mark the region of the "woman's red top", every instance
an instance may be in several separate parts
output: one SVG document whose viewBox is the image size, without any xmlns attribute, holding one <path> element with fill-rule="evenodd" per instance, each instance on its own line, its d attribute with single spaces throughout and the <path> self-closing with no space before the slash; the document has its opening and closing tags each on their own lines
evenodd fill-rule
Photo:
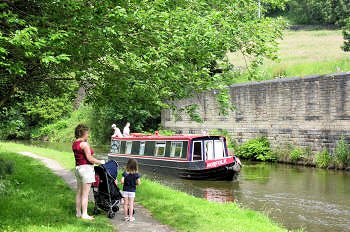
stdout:
<svg viewBox="0 0 350 232">
<path fill-rule="evenodd" d="M 92 165 L 92 163 L 87 160 L 84 150 L 80 147 L 80 143 L 83 141 L 75 141 L 72 145 L 72 149 L 74 153 L 76 164 L 76 166 L 89 164 Z M 93 149 L 91 147 L 90 149 L 91 155 L 95 154 L 94 153 Z"/>
</svg>

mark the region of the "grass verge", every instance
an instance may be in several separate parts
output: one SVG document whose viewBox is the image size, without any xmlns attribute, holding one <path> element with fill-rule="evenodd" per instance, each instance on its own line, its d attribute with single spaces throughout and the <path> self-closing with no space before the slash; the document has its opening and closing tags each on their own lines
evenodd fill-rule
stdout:
<svg viewBox="0 0 350 232">
<path fill-rule="evenodd" d="M 108 231 L 113 231 L 113 227 L 105 216 L 99 216 L 92 222 L 75 219 L 75 194 L 66 184 L 62 179 L 56 176 L 47 168 L 37 160 L 6 151 L 3 147 L 0 147 L 0 159 L 11 161 L 14 164 L 13 173 L 6 175 L 0 179 L 0 231 L 31 231 L 35 232 L 44 231 L 68 231 L 72 232 L 77 231 L 99 231 L 103 232 Z"/>
<path fill-rule="evenodd" d="M 136 200 L 150 211 L 154 217 L 162 223 L 167 224 L 179 231 L 237 231 L 241 232 L 250 231 L 287 231 L 270 220 L 267 216 L 252 210 L 243 209 L 232 203 L 227 203 L 223 204 L 219 203 L 209 202 L 203 199 L 197 198 L 154 182 L 144 179 L 142 185 L 138 188 Z M 66 152 L 60 152 L 49 149 L 40 148 L 13 143 L 4 142 L 0 142 L 0 147 L 7 150 L 16 151 L 28 151 L 56 160 L 66 168 L 70 169 L 74 167 L 73 157 L 72 153 Z"/>
<path fill-rule="evenodd" d="M 75 165 L 73 153 L 67 152 L 63 152 L 51 149 L 44 148 L 33 146 L 20 144 L 12 142 L 0 142 L 0 149 L 9 151 L 13 152 L 17 152 L 28 151 L 39 155 L 45 157 L 56 160 L 57 161 L 65 168 L 69 170 L 73 170 L 75 167 Z"/>
<path fill-rule="evenodd" d="M 232 203 L 220 203 L 210 202 L 204 199 L 194 197 L 182 192 L 171 189 L 158 183 L 152 182 L 146 179 L 138 189 L 136 200 L 152 212 L 152 215 L 158 220 L 173 227 L 179 231 L 207 231 L 254 232 L 258 231 L 262 232 L 287 231 L 273 222 L 266 216 L 253 210 L 243 209 Z"/>
</svg>

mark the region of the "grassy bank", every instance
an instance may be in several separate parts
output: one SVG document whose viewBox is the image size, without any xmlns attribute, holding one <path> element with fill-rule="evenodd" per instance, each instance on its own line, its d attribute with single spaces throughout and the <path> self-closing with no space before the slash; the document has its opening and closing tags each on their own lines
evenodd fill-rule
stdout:
<svg viewBox="0 0 350 232">
<path fill-rule="evenodd" d="M 62 179 L 51 173 L 51 171 L 38 161 L 31 158 L 21 156 L 7 151 L 1 144 L 0 149 L 0 159 L 13 164 L 13 172 L 6 175 L 0 178 L 0 231 L 69 231 L 102 231 L 113 231 L 113 228 L 105 216 L 99 216 L 92 222 L 75 219 L 75 202 L 74 204 L 75 195 L 73 191 L 66 185 Z"/>
<path fill-rule="evenodd" d="M 252 210 L 243 209 L 232 203 L 220 203 L 210 202 L 204 199 L 194 197 L 187 194 L 148 180 L 144 180 L 142 185 L 137 191 L 137 200 L 143 205 L 150 210 L 156 219 L 170 225 L 174 228 L 180 231 L 237 231 L 241 232 L 246 231 L 258 231 L 263 232 L 282 231 L 286 231 L 273 222 L 267 217 Z"/>
<path fill-rule="evenodd" d="M 224 204 L 209 202 L 203 199 L 197 198 L 150 181 L 148 180 L 143 180 L 143 184 L 139 187 L 137 195 L 137 201 L 151 211 L 155 218 L 164 224 L 168 224 L 180 231 L 237 231 L 241 232 L 246 231 L 256 231 L 258 227 L 260 231 L 286 231 L 280 227 L 263 214 L 247 209 L 243 209 L 232 203 L 228 203 Z M 61 163 L 65 167 L 71 170 L 74 166 L 73 155 L 67 152 L 58 152 L 53 150 L 40 148 L 12 143 L 7 143 L 1 142 L 0 145 L 3 149 L 14 151 L 29 151 L 39 155 L 54 159 Z"/>
<path fill-rule="evenodd" d="M 343 51 L 341 47 L 343 44 L 343 39 L 341 30 L 327 30 L 324 29 L 320 30 L 297 30 L 299 31 L 285 30 L 284 37 L 280 42 L 278 54 L 279 60 L 275 61 L 266 60 L 264 64 L 259 69 L 259 80 L 265 80 L 284 77 L 289 77 L 324 74 L 349 71 L 350 69 L 350 54 Z M 245 67 L 245 60 L 241 54 L 237 53 L 230 53 L 228 56 L 230 62 L 237 66 Z M 237 83 L 249 81 L 247 77 L 243 75 L 235 81 Z"/>
<path fill-rule="evenodd" d="M 90 106 L 81 106 L 78 110 L 74 111 L 69 117 L 59 120 L 54 123 L 38 128 L 31 133 L 31 138 L 36 139 L 40 139 L 49 140 L 55 142 L 71 142 L 74 138 L 74 129 L 77 125 L 81 123 L 90 124 L 91 118 L 92 110 Z"/>
</svg>

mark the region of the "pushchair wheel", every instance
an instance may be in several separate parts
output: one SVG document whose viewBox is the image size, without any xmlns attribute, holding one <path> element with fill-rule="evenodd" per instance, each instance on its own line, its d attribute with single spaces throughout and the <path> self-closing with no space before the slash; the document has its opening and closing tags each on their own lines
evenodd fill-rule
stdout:
<svg viewBox="0 0 350 232">
<path fill-rule="evenodd" d="M 114 212 L 118 212 L 119 211 L 119 207 L 117 206 L 113 206 L 112 211 Z"/>
<path fill-rule="evenodd" d="M 109 219 L 110 218 L 111 219 L 115 217 L 115 212 L 111 211 L 108 211 L 107 215 Z"/>
</svg>

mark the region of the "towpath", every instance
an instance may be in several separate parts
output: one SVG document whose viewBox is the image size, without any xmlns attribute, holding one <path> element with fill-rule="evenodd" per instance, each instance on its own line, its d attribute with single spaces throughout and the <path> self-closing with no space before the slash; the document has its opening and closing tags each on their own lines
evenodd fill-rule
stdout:
<svg viewBox="0 0 350 232">
<path fill-rule="evenodd" d="M 153 218 L 150 212 L 139 204 L 135 204 L 135 209 L 136 213 L 135 216 L 136 220 L 133 222 L 125 222 L 124 217 L 123 206 L 121 209 L 116 215 L 114 219 L 111 219 L 111 223 L 116 227 L 117 231 L 124 232 L 155 232 L 153 231 L 160 232 L 166 232 L 175 231 L 168 226 L 161 224 Z M 76 180 L 72 172 L 62 167 L 57 161 L 28 152 L 19 152 L 19 154 L 31 157 L 39 160 L 42 162 L 57 175 L 61 177 L 73 190 L 76 190 Z M 90 199 L 93 200 L 91 193 L 90 195 Z"/>
</svg>

